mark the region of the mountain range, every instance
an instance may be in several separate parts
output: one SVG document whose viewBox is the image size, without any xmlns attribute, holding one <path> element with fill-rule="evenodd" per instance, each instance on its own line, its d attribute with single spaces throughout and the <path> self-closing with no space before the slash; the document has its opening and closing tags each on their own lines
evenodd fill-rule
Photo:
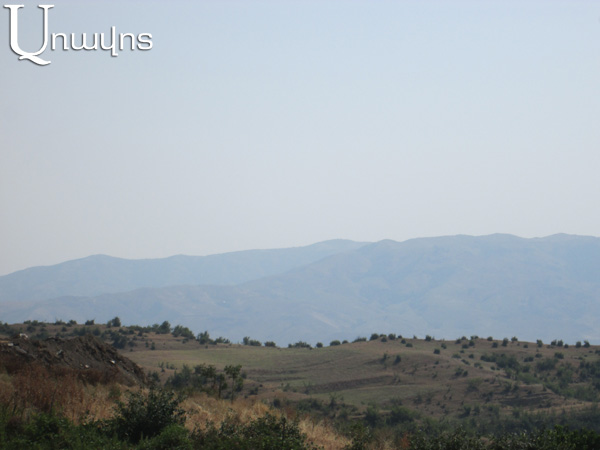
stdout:
<svg viewBox="0 0 600 450">
<path fill-rule="evenodd" d="M 27 319 L 53 321 L 57 319 L 96 320 L 99 324 L 118 315 L 124 323 L 149 324 L 165 321 L 186 326 L 197 332 L 208 330 L 213 337 L 221 335 L 236 341 L 246 336 L 263 341 L 272 340 L 283 346 L 301 340 L 313 343 L 368 336 L 373 332 L 423 336 L 452 339 L 464 335 L 492 336 L 496 338 L 517 336 L 525 340 L 600 341 L 600 238 L 559 234 L 543 238 L 527 239 L 504 234 L 485 236 L 453 236 L 370 243 L 335 240 L 298 248 L 237 252 L 203 257 L 183 256 L 150 260 L 128 260 L 99 255 L 51 266 L 31 268 L 0 277 L 0 318 L 6 322 L 20 322 Z"/>
</svg>

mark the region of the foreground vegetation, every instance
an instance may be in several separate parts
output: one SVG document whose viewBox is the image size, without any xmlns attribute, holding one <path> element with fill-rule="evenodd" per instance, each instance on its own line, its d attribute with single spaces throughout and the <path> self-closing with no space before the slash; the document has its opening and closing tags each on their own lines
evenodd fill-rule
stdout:
<svg viewBox="0 0 600 450">
<path fill-rule="evenodd" d="M 333 435 L 319 446 L 302 431 L 298 419 L 290 420 L 284 415 L 268 412 L 245 423 L 231 413 L 220 423 L 208 422 L 203 428 L 199 427 L 190 430 L 184 426 L 186 411 L 180 407 L 181 400 L 172 393 L 167 391 L 152 389 L 145 393 L 137 392 L 130 394 L 127 402 L 117 402 L 114 416 L 104 420 L 92 420 L 84 417 L 79 423 L 66 417 L 60 410 L 30 412 L 26 417 L 11 410 L 4 404 L 0 410 L 0 449 L 143 449 L 147 450 L 178 449 L 234 449 L 251 450 L 270 449 L 293 450 L 327 448 L 336 448 L 350 450 L 390 448 L 423 450 L 434 449 L 479 449 L 500 450 L 504 449 L 579 450 L 600 448 L 600 434 L 587 430 L 571 431 L 567 428 L 560 427 L 527 433 L 506 433 L 502 435 L 484 438 L 460 428 L 451 431 L 432 434 L 423 430 L 411 432 L 386 440 L 374 437 L 369 428 L 357 421 L 351 428 L 352 441 Z"/>
<path fill-rule="evenodd" d="M 121 347 L 126 355 L 145 368 L 155 386 L 143 388 L 125 387 L 109 380 L 90 379 L 80 372 L 28 364 L 11 368 L 0 361 L 0 448 L 203 448 L 446 449 L 561 449 L 600 448 L 600 411 L 597 404 L 600 387 L 600 350 L 586 342 L 569 345 L 560 341 L 527 343 L 516 338 L 497 340 L 475 336 L 448 341 L 375 333 L 369 337 L 315 346 L 300 342 L 284 348 L 246 338 L 239 345 L 222 338 L 212 339 L 207 331 L 195 336 L 186 328 L 165 323 L 151 327 L 123 327 L 117 317 L 107 324 L 60 322 L 49 324 L 34 322 L 0 327 L 8 335 L 20 332 L 39 337 L 93 334 Z"/>
</svg>

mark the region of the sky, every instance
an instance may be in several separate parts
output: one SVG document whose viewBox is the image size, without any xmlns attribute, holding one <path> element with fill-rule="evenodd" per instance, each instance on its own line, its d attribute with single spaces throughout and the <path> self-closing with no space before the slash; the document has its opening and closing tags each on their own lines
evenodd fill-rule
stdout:
<svg viewBox="0 0 600 450">
<path fill-rule="evenodd" d="M 93 2 L 56 0 L 48 15 L 49 33 L 75 33 L 76 44 L 84 33 L 142 33 L 152 34 L 152 50 L 119 51 L 115 58 L 107 51 L 45 50 L 41 56 L 52 63 L 42 67 L 18 57 L 9 46 L 9 8 L 0 8 L 0 199 L 0 275 L 33 266 L 48 265 L 99 253 L 126 258 L 155 258 L 179 254 L 202 255 L 257 248 L 293 247 L 336 238 L 369 241 L 461 234 L 509 233 L 528 238 L 561 233 L 600 236 L 600 3 L 592 1 L 400 1 L 280 0 L 112 1 Z M 40 49 L 43 38 L 43 14 L 37 2 L 24 1 L 19 13 L 19 45 L 29 52 Z"/>
</svg>

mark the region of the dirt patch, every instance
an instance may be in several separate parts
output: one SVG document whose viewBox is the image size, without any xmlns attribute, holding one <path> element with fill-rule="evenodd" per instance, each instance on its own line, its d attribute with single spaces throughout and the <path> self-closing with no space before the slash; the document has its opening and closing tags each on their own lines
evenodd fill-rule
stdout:
<svg viewBox="0 0 600 450">
<path fill-rule="evenodd" d="M 56 338 L 52 337 L 44 340 L 30 339 L 22 334 L 0 344 L 0 365 L 9 373 L 14 373 L 26 370 L 32 365 L 39 364 L 56 371 L 65 370 L 75 370 L 83 380 L 97 383 L 117 382 L 129 385 L 147 385 L 147 379 L 142 368 L 134 362 L 118 353 L 116 349 L 92 335 L 67 339 Z"/>
</svg>

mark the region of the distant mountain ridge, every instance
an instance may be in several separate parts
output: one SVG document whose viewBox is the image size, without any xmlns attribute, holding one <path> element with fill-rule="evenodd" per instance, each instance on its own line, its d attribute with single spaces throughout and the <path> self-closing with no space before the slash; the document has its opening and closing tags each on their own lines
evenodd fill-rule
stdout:
<svg viewBox="0 0 600 450">
<path fill-rule="evenodd" d="M 336 253 L 353 250 L 366 244 L 339 239 L 326 241 L 302 247 L 262 250 L 251 250 L 204 256 L 193 256 L 179 255 L 157 259 L 130 260 L 103 255 L 95 255 L 50 266 L 33 267 L 0 277 L 0 302 L 9 301 L 28 301 L 45 300 L 65 296 L 90 296 L 128 291 L 141 288 L 183 285 L 233 285 L 282 272 L 305 265 Z"/>
<path fill-rule="evenodd" d="M 600 341 L 600 238 L 568 235 L 556 235 L 543 238 L 526 239 L 508 235 L 497 234 L 488 236 L 453 236 L 414 239 L 402 242 L 386 240 L 331 254 L 309 263 L 233 285 L 185 285 L 138 289 L 127 292 L 81 297 L 65 297 L 39 302 L 0 302 L 0 317 L 16 322 L 28 319 L 95 319 L 103 322 L 117 315 L 129 323 L 155 323 L 167 320 L 187 326 L 196 331 L 208 330 L 214 335 L 223 335 L 235 340 L 247 336 L 261 340 L 273 340 L 281 344 L 302 340 L 309 341 L 353 338 L 375 332 L 425 335 L 448 338 L 471 334 L 499 337 L 517 337 L 528 340 L 561 338 L 569 342 L 580 340 Z"/>
</svg>

